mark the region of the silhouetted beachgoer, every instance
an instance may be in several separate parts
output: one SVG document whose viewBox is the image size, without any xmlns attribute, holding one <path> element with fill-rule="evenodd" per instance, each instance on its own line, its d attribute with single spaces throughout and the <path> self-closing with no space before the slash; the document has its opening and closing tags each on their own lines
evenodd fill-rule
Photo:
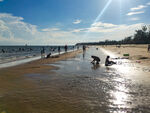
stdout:
<svg viewBox="0 0 150 113">
<path fill-rule="evenodd" d="M 21 48 L 19 48 L 19 51 L 21 51 Z"/>
<path fill-rule="evenodd" d="M 2 53 L 5 53 L 5 51 L 6 50 L 2 49 Z"/>
<path fill-rule="evenodd" d="M 77 46 L 77 51 L 79 48 L 79 46 Z"/>
<path fill-rule="evenodd" d="M 91 56 L 92 59 L 93 57 L 93 61 L 91 63 L 95 64 L 95 60 L 97 65 L 98 63 L 99 65 L 100 59 L 100 58 L 96 56 Z"/>
<path fill-rule="evenodd" d="M 45 48 L 43 47 L 41 51 L 41 54 L 45 53 Z"/>
<path fill-rule="evenodd" d="M 86 49 L 86 46 L 84 44 L 83 46 L 83 51 L 87 50 Z"/>
<path fill-rule="evenodd" d="M 150 50 L 150 43 L 148 46 L 148 53 Z"/>
<path fill-rule="evenodd" d="M 83 51 L 83 58 L 84 60 L 85 56 L 86 51 Z"/>
<path fill-rule="evenodd" d="M 60 46 L 58 46 L 58 52 L 60 55 Z"/>
<path fill-rule="evenodd" d="M 45 48 L 43 46 L 43 49 L 41 51 L 41 57 L 45 57 Z"/>
<path fill-rule="evenodd" d="M 74 47 L 73 45 L 73 49 L 74 51 Z"/>
<path fill-rule="evenodd" d="M 66 44 L 65 46 L 64 49 L 65 47 L 65 51 L 66 53 L 68 48 Z"/>
<path fill-rule="evenodd" d="M 50 58 L 51 54 L 50 52 L 46 57 L 46 58 Z"/>
<path fill-rule="evenodd" d="M 34 49 L 30 48 L 30 52 L 31 51 Z"/>
<path fill-rule="evenodd" d="M 107 56 L 105 62 L 105 66 L 110 66 L 114 64 L 115 64 L 117 63 L 109 60 L 110 56 Z"/>
</svg>

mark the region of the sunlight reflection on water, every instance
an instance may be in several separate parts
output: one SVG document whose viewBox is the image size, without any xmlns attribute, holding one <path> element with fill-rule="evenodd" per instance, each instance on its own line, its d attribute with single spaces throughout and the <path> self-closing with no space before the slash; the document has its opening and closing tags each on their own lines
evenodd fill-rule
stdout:
<svg viewBox="0 0 150 113">
<path fill-rule="evenodd" d="M 110 92 L 110 93 L 114 99 L 113 100 L 109 100 L 114 104 L 111 105 L 112 107 L 117 106 L 120 108 L 124 108 L 128 107 L 128 106 L 127 102 L 126 104 L 127 100 L 129 100 L 128 96 L 126 92 L 128 92 L 128 90 L 124 85 L 120 84 L 119 85 L 114 87 L 117 89 Z"/>
<path fill-rule="evenodd" d="M 138 92 L 135 91 L 138 89 L 138 86 L 136 90 L 132 90 L 130 89 L 134 89 L 133 84 L 134 80 L 139 82 L 136 83 L 141 83 L 138 81 L 145 80 L 145 77 L 141 76 L 143 74 L 141 74 L 139 69 L 136 64 L 127 59 L 119 59 L 117 55 L 114 54 L 110 52 L 103 49 L 96 50 L 93 46 L 85 53 L 84 58 L 84 60 L 82 54 L 81 54 L 76 58 L 72 60 L 64 61 L 66 62 L 61 62 L 62 65 L 67 65 L 62 68 L 58 70 L 57 69 L 57 73 L 64 74 L 65 77 L 68 77 L 69 74 L 69 78 L 72 77 L 76 77 L 71 79 L 74 80 L 72 81 L 76 80 L 78 84 L 78 92 L 82 92 L 85 96 L 84 100 L 88 103 L 90 103 L 89 105 L 96 109 L 97 108 L 102 109 L 105 105 L 101 103 L 107 103 L 106 106 L 110 106 L 108 107 L 108 111 L 114 113 L 124 113 L 132 111 L 133 103 L 135 104 L 136 107 L 137 103 L 135 101 L 135 103 L 133 101 L 135 94 L 138 95 Z M 99 65 L 94 65 L 90 63 L 91 59 L 90 55 L 96 55 L 100 57 L 101 59 L 101 64 Z M 108 54 L 116 63 L 117 61 L 117 65 L 110 66 L 106 67 L 104 63 L 105 63 L 105 59 Z M 101 97 L 105 99 L 102 101 Z M 139 100 L 137 99 L 134 100 L 137 101 Z M 90 95 L 91 93 L 92 97 Z M 84 92 L 81 91 L 83 90 Z"/>
</svg>

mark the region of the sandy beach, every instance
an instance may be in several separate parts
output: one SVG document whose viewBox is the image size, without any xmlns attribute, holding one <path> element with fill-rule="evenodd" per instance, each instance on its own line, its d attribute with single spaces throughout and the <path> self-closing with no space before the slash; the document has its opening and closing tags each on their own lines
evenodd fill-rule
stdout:
<svg viewBox="0 0 150 113">
<path fill-rule="evenodd" d="M 123 54 L 129 54 L 129 58 L 128 56 L 129 60 L 130 60 L 140 64 L 141 65 L 146 66 L 150 66 L 150 52 L 147 51 L 147 46 L 146 44 L 144 45 L 121 45 L 121 47 L 119 48 L 114 45 L 112 46 L 108 46 L 110 45 L 103 47 L 102 48 L 112 52 L 120 57 L 124 57 Z"/>
<path fill-rule="evenodd" d="M 0 102 L 1 100 L 0 107 L 0 113 L 38 113 L 47 113 L 55 111 L 58 111 L 55 109 L 58 109 L 57 106 L 50 111 L 49 112 L 41 111 L 36 111 L 34 112 L 34 109 L 30 109 L 32 108 L 32 103 L 29 103 L 32 101 L 34 104 L 34 97 L 36 98 L 35 93 L 33 90 L 37 88 L 36 84 L 32 81 L 25 79 L 24 76 L 30 74 L 34 74 L 38 76 L 40 74 L 42 74 L 44 77 L 44 74 L 49 74 L 47 75 L 54 73 L 50 70 L 58 69 L 58 67 L 50 65 L 48 65 L 59 61 L 65 60 L 69 58 L 73 58 L 74 57 L 81 52 L 81 50 L 77 50 L 77 51 L 70 52 L 62 54 L 58 56 L 58 55 L 52 58 L 46 58 L 33 61 L 23 64 L 11 67 L 5 68 L 1 68 L 0 71 Z M 42 103 L 36 103 L 36 104 L 40 109 L 40 107 Z M 57 96 L 51 93 L 51 96 L 53 97 Z M 61 102 L 59 106 L 58 104 L 58 107 L 61 107 Z M 65 106 L 65 101 L 63 106 L 62 104 L 62 107 Z M 38 101 L 40 102 L 41 101 L 37 99 L 37 101 Z M 54 104 L 55 104 L 55 102 L 51 102 Z M 68 110 L 70 109 L 68 105 Z M 40 96 L 40 92 L 38 92 L 39 94 Z M 42 80 L 39 81 L 42 82 Z M 28 91 L 30 92 L 25 92 Z M 19 107 L 19 111 L 18 109 Z"/>
<path fill-rule="evenodd" d="M 75 51 L 62 54 L 58 55 L 54 56 L 56 57 L 49 58 L 45 58 L 33 61 L 19 65 L 6 68 L 4 68 L 0 69 L 0 73 L 3 75 L 7 75 L 11 74 L 10 75 L 14 74 L 17 75 L 21 75 L 31 73 L 41 73 L 45 72 L 44 73 L 52 69 L 54 69 L 58 68 L 50 65 L 46 65 L 46 64 L 50 64 L 55 62 L 58 61 L 63 60 L 74 57 L 75 56 L 82 51 L 80 50 L 77 51 Z"/>
<path fill-rule="evenodd" d="M 133 112 L 148 112 L 150 108 L 150 83 L 149 72 L 140 71 L 140 67 L 135 67 L 129 66 L 129 62 L 124 62 L 120 65 L 116 65 L 109 67 L 104 66 L 106 56 L 105 52 L 100 49 L 95 49 L 98 47 L 89 47 L 84 53 L 80 50 L 63 54 L 56 58 L 42 59 L 34 61 L 24 64 L 12 67 L 0 69 L 0 113 L 98 113 Z M 102 62 L 98 65 L 91 64 L 91 55 L 95 55 L 100 57 Z M 102 49 L 110 50 L 108 46 Z"/>
<path fill-rule="evenodd" d="M 150 113 L 150 18 L 150 0 L 0 0 L 0 113 Z"/>
</svg>

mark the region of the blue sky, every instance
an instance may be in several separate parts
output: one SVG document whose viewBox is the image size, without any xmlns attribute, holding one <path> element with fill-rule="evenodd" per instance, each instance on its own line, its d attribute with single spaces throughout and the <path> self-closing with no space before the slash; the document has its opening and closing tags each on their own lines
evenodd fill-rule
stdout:
<svg viewBox="0 0 150 113">
<path fill-rule="evenodd" d="M 74 44 L 80 42 L 88 42 L 106 40 L 106 39 L 113 40 L 119 40 L 130 35 L 134 35 L 134 31 L 141 28 L 142 25 L 148 25 L 150 22 L 149 17 L 150 19 L 150 0 L 0 0 L 0 45 L 22 45 L 20 44 L 42 45 L 47 44 L 45 45 L 70 44 Z"/>
</svg>

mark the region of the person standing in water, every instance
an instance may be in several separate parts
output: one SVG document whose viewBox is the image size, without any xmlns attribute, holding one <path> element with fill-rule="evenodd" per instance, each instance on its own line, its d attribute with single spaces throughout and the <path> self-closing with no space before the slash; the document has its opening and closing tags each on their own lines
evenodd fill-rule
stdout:
<svg viewBox="0 0 150 113">
<path fill-rule="evenodd" d="M 43 47 L 41 51 L 41 58 L 44 58 L 45 56 L 45 48 Z"/>
<path fill-rule="evenodd" d="M 86 46 L 84 44 L 83 46 L 83 51 L 87 50 L 86 49 Z"/>
<path fill-rule="evenodd" d="M 65 51 L 66 53 L 68 48 L 66 44 L 65 46 L 64 49 L 65 47 Z"/>
<path fill-rule="evenodd" d="M 60 55 L 60 46 L 58 46 L 58 52 Z"/>
</svg>

